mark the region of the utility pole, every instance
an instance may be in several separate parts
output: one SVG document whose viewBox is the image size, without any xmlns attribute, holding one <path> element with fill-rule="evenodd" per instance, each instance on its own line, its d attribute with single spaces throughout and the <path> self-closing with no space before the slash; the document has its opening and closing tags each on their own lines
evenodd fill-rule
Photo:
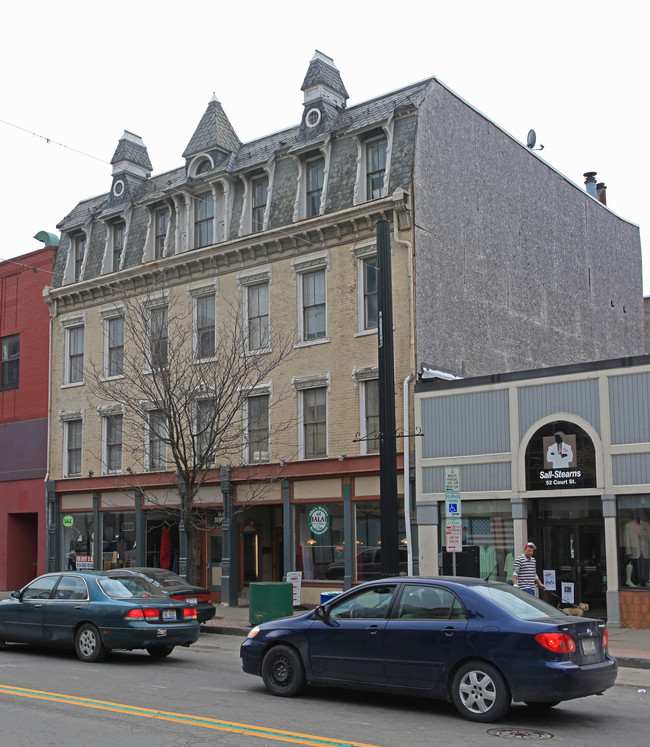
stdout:
<svg viewBox="0 0 650 747">
<path fill-rule="evenodd" d="M 392 278 L 390 240 L 390 223 L 386 220 L 381 220 L 376 223 L 378 288 L 378 350 L 380 457 L 380 525 L 381 547 L 381 573 L 383 577 L 399 575 L 399 542 L 398 519 L 395 397 L 392 291 Z"/>
</svg>

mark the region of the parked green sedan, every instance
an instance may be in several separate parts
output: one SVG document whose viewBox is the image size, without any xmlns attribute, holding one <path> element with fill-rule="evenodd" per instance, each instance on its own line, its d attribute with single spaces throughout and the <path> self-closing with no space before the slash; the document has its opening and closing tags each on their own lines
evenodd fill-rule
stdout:
<svg viewBox="0 0 650 747">
<path fill-rule="evenodd" d="M 0 648 L 11 642 L 66 648 L 74 648 L 79 659 L 89 662 L 99 661 L 112 649 L 146 649 L 153 657 L 166 657 L 179 645 L 188 646 L 197 641 L 199 632 L 196 607 L 170 598 L 144 578 L 130 575 L 108 577 L 98 572 L 71 572 L 48 573 L 37 578 L 7 599 L 0 601 Z"/>
</svg>

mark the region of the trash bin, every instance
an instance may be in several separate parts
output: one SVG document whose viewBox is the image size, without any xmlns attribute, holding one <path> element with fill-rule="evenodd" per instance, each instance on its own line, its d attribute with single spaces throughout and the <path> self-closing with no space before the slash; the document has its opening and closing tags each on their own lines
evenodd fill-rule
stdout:
<svg viewBox="0 0 650 747">
<path fill-rule="evenodd" d="M 286 582 L 254 582 L 249 584 L 249 623 L 257 624 L 293 615 L 293 584 Z"/>
<path fill-rule="evenodd" d="M 341 593 L 341 591 L 324 591 L 326 592 L 321 592 L 320 597 L 320 605 L 324 604 L 329 601 L 333 598 Z"/>
</svg>

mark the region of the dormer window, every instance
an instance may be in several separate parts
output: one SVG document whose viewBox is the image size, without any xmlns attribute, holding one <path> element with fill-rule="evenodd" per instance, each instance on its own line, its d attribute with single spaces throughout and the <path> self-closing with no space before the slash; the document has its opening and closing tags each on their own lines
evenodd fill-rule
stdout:
<svg viewBox="0 0 650 747">
<path fill-rule="evenodd" d="M 253 233 L 262 231 L 264 227 L 264 218 L 267 202 L 269 181 L 268 176 L 265 175 L 260 177 L 253 179 L 251 184 L 252 194 L 252 211 L 251 216 Z"/>
<path fill-rule="evenodd" d="M 324 158 L 320 157 L 306 162 L 306 215 L 308 218 L 320 215 L 321 198 L 323 190 L 324 180 L 324 172 L 325 162 Z"/>
<path fill-rule="evenodd" d="M 203 159 L 205 160 L 200 161 L 195 170 L 195 174 L 198 175 L 208 172 L 212 169 L 212 163 L 207 159 Z"/>
<path fill-rule="evenodd" d="M 84 234 L 75 235 L 73 242 L 74 254 L 74 281 L 76 282 L 80 280 L 86 251 L 86 237 Z"/>
<path fill-rule="evenodd" d="M 120 222 L 115 224 L 113 227 L 112 250 L 112 271 L 120 270 L 124 246 L 126 228 L 124 223 Z"/>
<path fill-rule="evenodd" d="M 155 225 L 154 248 L 154 258 L 159 259 L 163 257 L 169 221 L 169 208 L 161 208 L 155 211 Z"/>
<path fill-rule="evenodd" d="M 365 147 L 366 151 L 366 196 L 367 200 L 377 199 L 383 196 L 384 179 L 386 168 L 386 164 L 387 142 L 385 137 L 381 137 L 367 142 Z"/>
<path fill-rule="evenodd" d="M 194 196 L 195 210 L 194 237 L 194 244 L 195 248 L 207 246 L 214 243 L 213 233 L 214 217 L 214 199 L 211 191 L 207 191 Z"/>
</svg>

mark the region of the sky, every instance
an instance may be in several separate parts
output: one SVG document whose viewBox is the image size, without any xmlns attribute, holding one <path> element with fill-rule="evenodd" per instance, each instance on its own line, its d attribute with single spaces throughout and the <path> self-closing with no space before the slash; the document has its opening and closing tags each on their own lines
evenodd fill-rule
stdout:
<svg viewBox="0 0 650 747">
<path fill-rule="evenodd" d="M 217 0 L 93 0 L 34 0 L 0 5 L 3 40 L 0 49 L 0 207 L 4 236 L 0 259 L 13 258 L 44 246 L 32 237 L 41 230 L 57 232 L 56 226 L 81 200 L 109 191 L 111 184 L 110 160 L 125 129 L 143 137 L 156 174 L 184 165 L 182 155 L 214 92 L 243 142 L 298 124 L 302 113 L 302 82 L 315 49 L 333 58 L 349 94 L 348 107 L 433 76 L 524 144 L 531 128 L 537 133 L 538 155 L 573 182 L 584 188 L 584 172 L 593 171 L 607 186 L 607 206 L 620 217 L 639 226 L 644 257 L 644 295 L 650 295 L 650 242 L 646 187 L 650 174 L 650 150 L 644 143 L 650 67 L 647 56 L 650 2 L 626 0 L 546 0 L 542 3 L 505 0 L 394 0 L 337 0 L 321 3 L 287 0 L 228 3 Z"/>
</svg>

